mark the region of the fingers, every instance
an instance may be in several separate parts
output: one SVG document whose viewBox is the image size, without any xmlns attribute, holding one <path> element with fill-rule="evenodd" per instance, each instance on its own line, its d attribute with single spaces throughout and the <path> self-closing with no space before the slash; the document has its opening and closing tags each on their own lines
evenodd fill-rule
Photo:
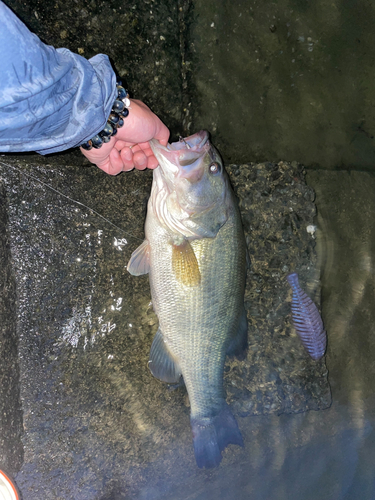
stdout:
<svg viewBox="0 0 375 500">
<path fill-rule="evenodd" d="M 154 138 L 160 142 L 163 146 L 167 146 L 169 138 L 169 130 L 159 118 L 141 101 L 131 100 L 132 108 L 127 120 L 127 126 L 121 127 L 116 135 L 107 143 L 98 149 L 93 149 L 89 151 L 81 149 L 82 153 L 93 163 L 110 175 L 116 175 L 122 171 L 128 171 L 134 168 L 141 170 L 148 168 L 153 169 L 158 166 L 158 162 L 153 153 L 148 141 Z"/>
<path fill-rule="evenodd" d="M 107 160 L 103 163 L 97 163 L 97 166 L 110 175 L 116 175 L 120 173 L 123 169 L 123 162 L 119 152 L 114 148 L 113 148 L 110 153 Z"/>
<path fill-rule="evenodd" d="M 131 148 L 127 147 L 120 152 L 114 147 L 109 156 L 106 160 L 95 163 L 99 168 L 108 174 L 114 176 L 123 171 L 130 171 L 134 169 L 143 170 L 147 168 L 152 169 L 156 168 L 158 166 L 158 162 L 152 153 L 151 149 L 148 150 L 149 156 L 144 151 L 140 150 L 133 154 Z"/>
<path fill-rule="evenodd" d="M 148 158 L 147 168 L 152 169 L 156 169 L 154 168 L 158 167 L 158 163 L 157 159 L 153 156 L 152 156 Z"/>
<path fill-rule="evenodd" d="M 121 157 L 123 160 L 124 161 L 131 162 L 133 158 L 133 153 L 131 147 L 128 147 L 126 146 L 121 149 Z"/>
<path fill-rule="evenodd" d="M 140 170 L 144 170 L 147 166 L 147 157 L 144 152 L 140 150 L 140 151 L 135 152 L 133 155 L 133 160 L 135 168 L 139 169 Z"/>
<path fill-rule="evenodd" d="M 152 151 L 148 143 L 142 143 L 134 146 L 124 146 L 120 153 L 124 165 L 122 170 L 127 171 L 131 170 L 135 168 L 139 170 L 143 170 L 146 168 L 154 169 L 158 166 L 158 162 L 154 156 Z"/>
<path fill-rule="evenodd" d="M 157 161 L 151 148 L 149 142 L 143 142 L 145 143 L 140 143 L 136 146 L 132 148 L 133 154 L 137 151 L 142 150 L 143 152 L 146 156 L 148 160 L 148 161 L 153 158 L 156 162 L 157 164 Z M 147 164 L 148 168 L 150 167 Z"/>
<path fill-rule="evenodd" d="M 132 158 L 128 159 L 127 152 L 123 153 L 124 150 L 121 151 L 121 158 L 123 163 L 123 167 L 122 170 L 125 171 L 129 171 L 133 169 L 134 169 L 133 154 L 131 151 L 132 150 L 128 148 L 130 152 L 131 157 Z"/>
<path fill-rule="evenodd" d="M 129 147 L 125 147 L 121 150 L 120 155 L 122 163 L 122 171 L 129 171 L 135 168 L 142 170 L 147 167 L 148 159 L 144 152 L 140 150 L 133 152 L 132 148 Z"/>
</svg>

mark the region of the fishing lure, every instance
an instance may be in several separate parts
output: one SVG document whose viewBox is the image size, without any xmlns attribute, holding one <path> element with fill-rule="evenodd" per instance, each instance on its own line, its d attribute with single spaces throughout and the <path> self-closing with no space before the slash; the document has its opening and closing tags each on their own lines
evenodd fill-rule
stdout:
<svg viewBox="0 0 375 500">
<path fill-rule="evenodd" d="M 303 345 L 310 356 L 315 360 L 319 359 L 324 355 L 327 340 L 322 319 L 316 306 L 313 302 L 302 289 L 299 284 L 297 273 L 291 273 L 286 278 L 293 291 L 291 307 L 293 323 Z"/>
</svg>

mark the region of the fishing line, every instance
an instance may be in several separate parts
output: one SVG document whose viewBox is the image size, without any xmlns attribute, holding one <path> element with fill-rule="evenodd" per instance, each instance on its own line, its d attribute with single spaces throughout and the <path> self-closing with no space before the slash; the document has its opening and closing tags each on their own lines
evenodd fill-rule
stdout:
<svg viewBox="0 0 375 500">
<path fill-rule="evenodd" d="M 143 242 L 143 239 L 137 237 L 127 232 L 118 226 L 96 211 L 90 207 L 70 197 L 59 191 L 47 183 L 41 180 L 35 176 L 29 173 L 27 173 L 21 169 L 13 165 L 7 164 L 1 161 L 0 160 L 0 164 L 4 166 L 13 168 L 22 174 L 33 179 L 48 188 L 67 199 L 85 208 L 101 218 L 110 224 L 117 229 L 121 231 L 126 235 Z"/>
</svg>

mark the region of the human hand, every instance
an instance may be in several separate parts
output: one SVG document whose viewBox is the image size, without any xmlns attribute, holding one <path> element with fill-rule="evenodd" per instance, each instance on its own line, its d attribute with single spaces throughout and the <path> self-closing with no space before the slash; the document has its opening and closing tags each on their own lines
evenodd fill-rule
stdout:
<svg viewBox="0 0 375 500">
<path fill-rule="evenodd" d="M 104 144 L 98 149 L 85 150 L 80 148 L 82 153 L 88 158 L 90 162 L 95 164 L 102 170 L 111 175 L 116 175 L 122 171 L 128 171 L 133 169 L 134 167 L 140 170 L 147 168 L 153 169 L 158 166 L 158 162 L 153 154 L 148 141 L 154 138 L 158 140 L 162 145 L 166 146 L 170 135 L 169 130 L 157 116 L 142 102 L 138 100 L 131 99 L 131 104 L 129 110 L 129 114 L 124 120 L 124 125 L 118 129 L 117 134 L 111 137 L 109 142 Z"/>
</svg>

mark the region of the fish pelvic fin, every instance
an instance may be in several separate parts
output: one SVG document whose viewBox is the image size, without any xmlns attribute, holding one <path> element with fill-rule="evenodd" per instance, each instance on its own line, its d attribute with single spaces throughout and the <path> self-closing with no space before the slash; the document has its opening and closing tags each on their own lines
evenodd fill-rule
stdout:
<svg viewBox="0 0 375 500">
<path fill-rule="evenodd" d="M 217 467 L 220 463 L 222 459 L 221 452 L 230 444 L 235 444 L 240 446 L 244 445 L 242 436 L 239 430 L 238 425 L 231 411 L 226 403 L 220 414 L 210 418 L 191 418 L 191 424 L 193 437 L 194 451 L 197 464 L 199 468 L 210 468 Z"/>
<path fill-rule="evenodd" d="M 139 276 L 141 275 L 148 274 L 150 270 L 150 246 L 148 240 L 144 240 L 142 244 L 133 252 L 127 266 L 127 269 L 129 273 L 135 276 Z"/>
<path fill-rule="evenodd" d="M 169 352 L 163 338 L 160 328 L 158 328 L 151 347 L 150 356 L 148 364 L 150 370 L 153 376 L 166 383 L 178 383 L 181 377 L 181 371 Z"/>
<path fill-rule="evenodd" d="M 184 240 L 182 244 L 176 245 L 172 244 L 172 268 L 177 280 L 185 286 L 192 287 L 199 285 L 201 280 L 201 276 L 196 256 L 192 247 L 188 240 Z"/>
<path fill-rule="evenodd" d="M 248 343 L 248 324 L 246 312 L 244 306 L 239 323 L 237 333 L 232 338 L 227 349 L 227 355 L 236 357 L 240 360 L 245 360 Z"/>
</svg>

